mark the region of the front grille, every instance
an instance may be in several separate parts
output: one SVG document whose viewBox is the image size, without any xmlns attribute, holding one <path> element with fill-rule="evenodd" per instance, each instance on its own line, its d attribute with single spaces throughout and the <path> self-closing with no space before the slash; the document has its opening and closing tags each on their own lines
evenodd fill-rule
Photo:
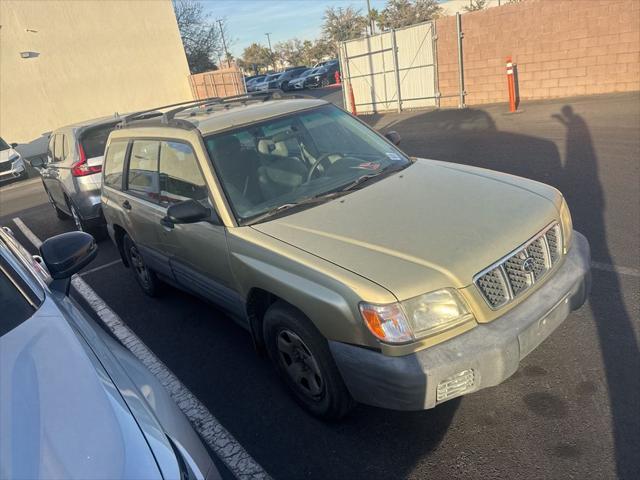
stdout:
<svg viewBox="0 0 640 480">
<path fill-rule="evenodd" d="M 0 172 L 5 172 L 10 170 L 11 169 L 12 163 L 11 161 L 6 161 L 8 162 L 4 162 L 0 163 Z"/>
<path fill-rule="evenodd" d="M 474 282 L 491 308 L 496 309 L 505 305 L 533 286 L 537 282 L 555 265 L 562 255 L 562 240 L 560 226 L 555 222 L 514 252 L 483 271 L 475 277 Z"/>
</svg>

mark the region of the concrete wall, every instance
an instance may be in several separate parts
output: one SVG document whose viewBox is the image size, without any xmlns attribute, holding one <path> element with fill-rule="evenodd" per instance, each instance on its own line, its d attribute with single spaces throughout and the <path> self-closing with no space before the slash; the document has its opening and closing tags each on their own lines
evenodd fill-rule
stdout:
<svg viewBox="0 0 640 480">
<path fill-rule="evenodd" d="M 9 142 L 26 142 L 62 125 L 115 113 L 131 111 L 191 99 L 188 66 L 170 0 L 140 1 L 23 1 L 1 0 L 0 5 L 0 135 Z M 21 58 L 20 52 L 35 52 L 31 58 Z"/>
<path fill-rule="evenodd" d="M 520 98 L 524 100 L 640 90 L 640 0 L 527 0 L 523 2 L 462 15 L 464 72 L 467 105 L 508 101 L 505 60 L 510 54 L 517 65 Z M 439 87 L 442 95 L 455 95 L 458 91 L 458 73 L 455 17 L 445 17 L 437 20 Z M 441 106 L 457 106 L 458 98 L 442 98 Z"/>
</svg>

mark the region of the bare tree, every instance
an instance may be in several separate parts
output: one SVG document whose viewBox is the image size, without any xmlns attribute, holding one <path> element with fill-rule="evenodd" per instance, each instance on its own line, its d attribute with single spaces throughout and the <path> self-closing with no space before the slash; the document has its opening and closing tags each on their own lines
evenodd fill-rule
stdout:
<svg viewBox="0 0 640 480">
<path fill-rule="evenodd" d="M 198 73 L 216 69 L 216 59 L 220 59 L 224 54 L 221 38 L 220 26 L 211 18 L 211 14 L 205 11 L 203 4 L 197 0 L 173 0 L 173 4 L 177 22 L 191 73 Z M 222 31 L 225 31 L 225 38 L 231 40 L 223 20 L 222 25 Z"/>
</svg>

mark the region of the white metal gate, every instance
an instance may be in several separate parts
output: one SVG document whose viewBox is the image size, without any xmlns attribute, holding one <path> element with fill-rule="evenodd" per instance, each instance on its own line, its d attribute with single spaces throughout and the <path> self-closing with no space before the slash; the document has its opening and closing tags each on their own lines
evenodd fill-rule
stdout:
<svg viewBox="0 0 640 480">
<path fill-rule="evenodd" d="M 341 71 L 346 85 L 343 89 L 344 105 L 352 110 L 350 90 L 352 89 L 357 113 L 372 113 L 381 111 L 420 108 L 438 105 L 435 25 L 432 21 L 341 43 L 340 50 Z"/>
</svg>

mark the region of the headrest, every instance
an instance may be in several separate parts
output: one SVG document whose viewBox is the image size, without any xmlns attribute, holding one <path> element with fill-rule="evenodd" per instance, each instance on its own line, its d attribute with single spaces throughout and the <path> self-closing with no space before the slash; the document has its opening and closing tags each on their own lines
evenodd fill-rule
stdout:
<svg viewBox="0 0 640 480">
<path fill-rule="evenodd" d="M 270 139 L 260 139 L 258 142 L 258 151 L 262 154 L 267 155 L 271 155 L 283 157 L 288 157 L 288 150 L 285 143 L 283 141 L 279 142 L 275 142 Z"/>
<path fill-rule="evenodd" d="M 215 150 L 218 155 L 227 156 L 231 155 L 232 156 L 237 155 L 241 150 L 241 144 L 239 140 L 236 136 L 232 135 L 228 135 L 222 137 L 215 140 Z"/>
</svg>

